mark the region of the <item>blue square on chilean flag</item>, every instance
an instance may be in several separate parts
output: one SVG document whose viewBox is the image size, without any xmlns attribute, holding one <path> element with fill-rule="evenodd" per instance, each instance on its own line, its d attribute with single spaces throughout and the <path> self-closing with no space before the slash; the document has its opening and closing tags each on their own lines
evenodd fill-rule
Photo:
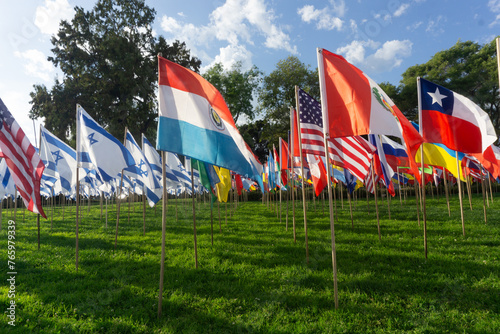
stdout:
<svg viewBox="0 0 500 334">
<path fill-rule="evenodd" d="M 421 84 L 422 100 L 422 110 L 435 110 L 448 115 L 452 115 L 454 106 L 454 97 L 452 91 L 441 86 L 421 78 L 420 80 Z"/>
</svg>

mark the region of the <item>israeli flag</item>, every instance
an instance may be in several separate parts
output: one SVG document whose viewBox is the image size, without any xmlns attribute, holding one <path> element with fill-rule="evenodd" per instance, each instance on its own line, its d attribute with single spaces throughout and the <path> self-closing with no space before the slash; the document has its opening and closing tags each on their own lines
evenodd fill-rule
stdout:
<svg viewBox="0 0 500 334">
<path fill-rule="evenodd" d="M 124 174 L 132 178 L 141 189 L 141 190 L 145 191 L 150 207 L 153 207 L 161 198 L 162 194 L 162 190 L 158 180 L 155 176 L 152 169 L 145 156 L 133 137 L 131 133 L 127 129 L 125 144 L 126 147 L 132 155 L 136 163 L 135 165 L 124 169 Z"/>
<path fill-rule="evenodd" d="M 103 181 L 107 182 L 114 178 L 124 169 L 136 164 L 134 158 L 124 145 L 122 144 L 97 123 L 92 118 L 80 105 L 77 105 L 77 166 L 96 169 L 101 176 Z"/>
<path fill-rule="evenodd" d="M 156 150 L 146 137 L 142 133 L 142 150 L 146 159 L 150 165 L 153 173 L 161 184 L 162 176 L 162 171 L 161 160 L 160 156 Z M 171 169 L 166 165 L 166 178 L 167 188 L 176 187 L 181 181 L 176 177 Z"/>
<path fill-rule="evenodd" d="M 76 151 L 54 135 L 41 125 L 41 157 L 46 167 L 44 171 L 44 174 L 54 177 L 59 180 L 63 195 L 68 195 L 72 193 L 72 189 L 76 187 Z"/>
<path fill-rule="evenodd" d="M 190 190 L 191 188 L 191 179 L 190 175 L 187 171 L 177 155 L 177 154 L 170 152 L 165 152 L 166 158 L 166 164 L 172 171 L 175 176 L 179 179 L 183 186 L 184 186 Z"/>
</svg>

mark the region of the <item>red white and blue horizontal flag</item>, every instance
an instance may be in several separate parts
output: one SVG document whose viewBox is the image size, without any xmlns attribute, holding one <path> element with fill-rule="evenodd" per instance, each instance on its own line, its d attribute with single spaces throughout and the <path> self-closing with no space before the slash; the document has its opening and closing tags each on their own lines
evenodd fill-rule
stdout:
<svg viewBox="0 0 500 334">
<path fill-rule="evenodd" d="M 480 153 L 484 151 L 497 140 L 497 135 L 490 119 L 486 112 L 469 99 L 455 92 L 422 78 L 418 78 L 419 94 L 419 98 L 421 107 L 420 120 L 421 134 L 425 141 L 431 143 L 440 143 L 445 145 L 450 149 L 466 153 Z"/>
<path fill-rule="evenodd" d="M 231 114 L 220 92 L 211 84 L 198 74 L 164 58 L 158 56 L 159 70 L 159 116 L 157 136 L 157 149 L 185 155 L 216 166 L 226 168 L 239 174 L 257 179 L 261 183 L 262 166 L 242 137 L 237 129 Z"/>
</svg>

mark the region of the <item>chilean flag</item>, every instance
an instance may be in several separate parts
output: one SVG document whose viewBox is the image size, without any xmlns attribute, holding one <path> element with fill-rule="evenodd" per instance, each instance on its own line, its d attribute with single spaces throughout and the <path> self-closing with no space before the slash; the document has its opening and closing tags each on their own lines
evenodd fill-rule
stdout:
<svg viewBox="0 0 500 334">
<path fill-rule="evenodd" d="M 418 78 L 418 83 L 419 99 L 421 108 L 420 117 L 420 123 L 422 136 L 426 142 L 443 144 L 453 150 L 468 153 L 479 153 L 483 152 L 498 139 L 489 116 L 478 106 L 466 97 L 452 91 L 422 78 Z"/>
<path fill-rule="evenodd" d="M 423 140 L 421 136 L 382 89 L 370 78 L 359 69 L 348 62 L 341 56 L 330 52 L 324 49 L 318 49 L 318 67 L 322 108 L 324 133 L 332 137 L 345 137 L 368 134 L 380 134 L 396 136 L 403 139 L 409 155 L 409 161 L 411 169 L 414 175 L 419 175 L 418 167 L 414 159 L 415 155 Z"/>
<path fill-rule="evenodd" d="M 159 72 L 159 116 L 157 136 L 157 149 L 181 154 L 217 166 L 231 170 L 241 175 L 256 179 L 262 187 L 262 166 L 244 140 L 237 129 L 230 111 L 219 91 L 205 79 L 196 73 L 164 58 L 158 56 Z"/>
</svg>

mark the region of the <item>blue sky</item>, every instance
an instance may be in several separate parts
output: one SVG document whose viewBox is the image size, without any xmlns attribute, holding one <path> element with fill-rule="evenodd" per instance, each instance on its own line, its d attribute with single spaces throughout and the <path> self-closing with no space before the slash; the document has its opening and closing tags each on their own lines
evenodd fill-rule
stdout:
<svg viewBox="0 0 500 334">
<path fill-rule="evenodd" d="M 387 81 L 397 85 L 402 73 L 410 66 L 427 62 L 436 52 L 450 48 L 459 40 L 471 40 L 482 44 L 492 41 L 500 32 L 500 0 L 385 0 L 381 1 L 367 0 L 344 1 L 340 0 L 181 0 L 146 0 L 147 5 L 156 9 L 157 15 L 153 28 L 156 34 L 162 35 L 169 41 L 177 40 L 185 41 L 192 54 L 202 60 L 202 71 L 215 62 L 221 62 L 228 67 L 236 61 L 241 61 L 246 69 L 255 65 L 267 75 L 274 70 L 278 61 L 294 55 L 314 69 L 317 65 L 315 48 L 320 47 L 342 55 L 378 82 Z M 25 0 L 12 2 L 1 1 L 0 10 L 3 14 L 0 23 L 0 50 L 2 57 L 0 64 L 0 96 L 34 143 L 34 124 L 28 117 L 30 94 L 33 84 L 43 84 L 51 88 L 56 77 L 62 74 L 46 60 L 51 48 L 50 37 L 57 32 L 59 20 L 73 17 L 73 8 L 78 5 L 90 11 L 96 1 L 89 0 Z"/>
</svg>

